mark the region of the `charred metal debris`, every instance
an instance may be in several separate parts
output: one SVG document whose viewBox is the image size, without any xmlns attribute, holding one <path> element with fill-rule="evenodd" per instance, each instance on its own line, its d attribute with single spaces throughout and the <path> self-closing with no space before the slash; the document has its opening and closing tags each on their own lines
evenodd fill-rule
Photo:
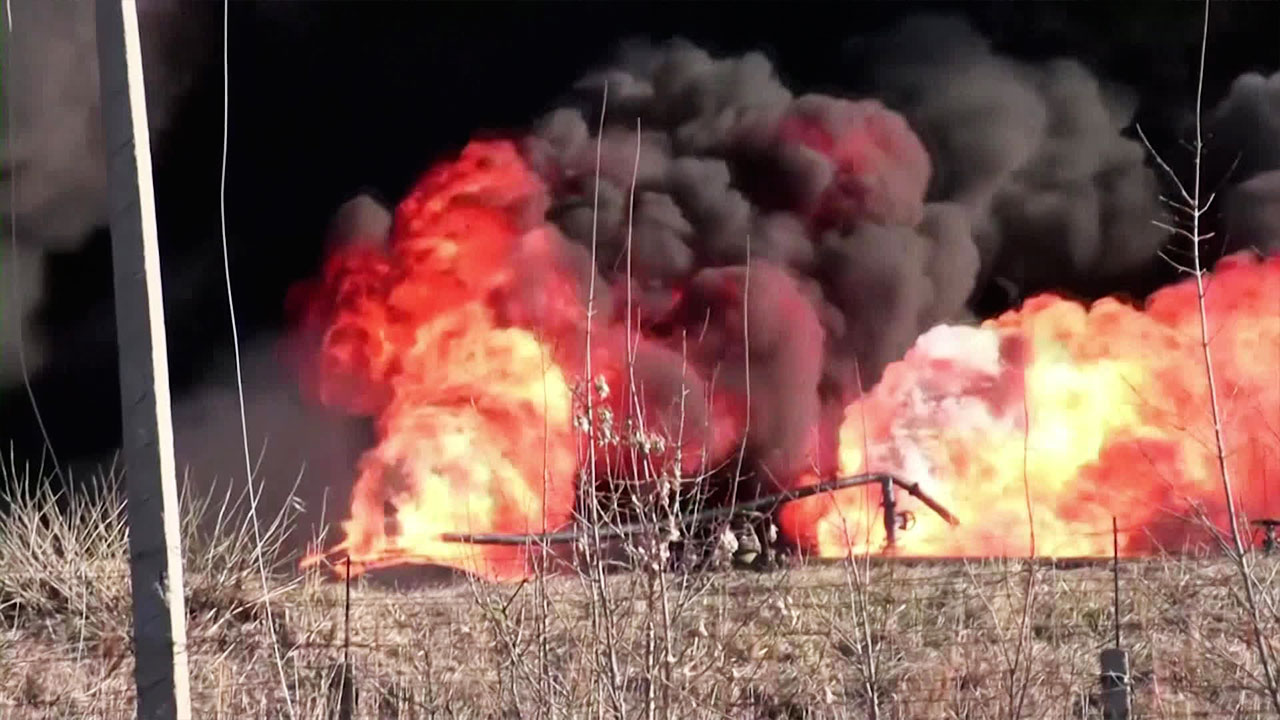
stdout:
<svg viewBox="0 0 1280 720">
<path fill-rule="evenodd" d="M 960 520 L 943 505 L 914 483 L 887 473 L 869 473 L 830 479 L 802 487 L 760 496 L 752 499 L 700 510 L 684 517 L 683 521 L 690 525 L 719 525 L 732 534 L 730 551 L 736 564 L 754 564 L 761 559 L 772 560 L 772 547 L 777 530 L 767 519 L 783 504 L 804 498 L 851 488 L 878 485 L 880 489 L 886 553 L 895 549 L 899 531 L 909 531 L 915 524 L 915 514 L 898 508 L 898 490 L 906 492 L 951 525 L 960 525 Z M 440 536 L 443 541 L 481 545 L 544 545 L 577 544 L 588 540 L 588 530 L 577 528 L 558 532 L 540 533 L 447 533 Z M 652 522 L 630 522 L 610 525 L 590 532 L 590 540 L 619 540 L 652 532 Z M 763 528 L 758 534 L 753 526 Z"/>
</svg>

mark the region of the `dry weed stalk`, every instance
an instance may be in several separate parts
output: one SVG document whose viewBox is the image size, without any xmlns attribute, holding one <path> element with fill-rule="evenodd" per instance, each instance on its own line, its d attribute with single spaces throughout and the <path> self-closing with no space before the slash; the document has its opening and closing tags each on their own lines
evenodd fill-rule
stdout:
<svg viewBox="0 0 1280 720">
<path fill-rule="evenodd" d="M 769 574 L 669 570 L 661 576 L 643 571 L 640 553 L 614 560 L 632 571 L 608 573 L 628 717 L 868 717 L 867 680 L 871 680 L 881 718 L 965 717 L 1007 719 L 1010 678 L 1002 654 L 1014 655 L 1024 603 L 1022 570 L 1016 564 L 978 563 L 969 567 L 879 561 L 859 554 L 855 567 L 812 565 Z M 549 562 L 545 605 L 535 596 L 536 576 L 522 587 L 491 584 L 388 587 L 389 578 L 364 576 L 353 582 L 349 648 L 358 670 L 359 705 L 353 716 L 492 718 L 504 716 L 573 718 L 612 714 L 607 695 L 595 696 L 597 685 L 609 679 L 590 631 L 591 596 L 572 573 L 557 575 Z M 1130 613 L 1121 619 L 1134 643 L 1135 695 L 1146 718 L 1265 714 L 1265 696 L 1253 690 L 1251 645 L 1231 604 L 1236 572 L 1226 560 L 1183 557 L 1130 563 Z M 97 576 L 74 566 L 48 568 L 68 584 L 62 603 L 39 613 L 6 605 L 0 636 L 0 667 L 17 670 L 15 682 L 0 686 L 0 718 L 127 717 L 131 711 L 131 653 L 112 638 L 127 632 L 128 602 L 125 558 L 120 555 Z M 1034 657 L 1021 717 L 1093 716 L 1097 647 L 1111 639 L 1110 575 L 1104 567 L 1038 568 L 1025 657 Z M 286 712 L 268 647 L 262 642 L 253 557 L 244 556 L 243 594 L 210 595 L 211 583 L 192 596 L 193 694 L 199 715 L 279 716 Z M 343 654 L 343 586 L 311 575 L 293 583 L 283 573 L 272 578 L 283 636 L 289 636 L 289 677 L 300 717 L 334 718 L 330 676 Z M 15 564 L 49 546 L 48 533 L 30 538 L 27 528 L 57 528 L 57 517 L 40 517 L 11 523 L 6 515 L 0 533 L 9 542 L 0 558 L 0 584 L 16 582 Z M 100 548 L 123 547 L 123 535 L 105 527 L 84 533 Z M 660 581 L 666 583 L 671 612 L 669 645 L 660 616 Z M 109 517 L 115 498 L 78 514 L 82 518 Z M 189 565 L 196 569 L 207 551 L 193 546 Z M 662 676 L 663 651 L 671 653 L 670 680 Z M 40 513 L 67 513 L 45 502 Z M 232 534 L 240 523 L 222 523 Z"/>
<path fill-rule="evenodd" d="M 882 623 L 876 623 L 881 632 L 872 634 L 873 619 L 870 602 L 871 594 L 869 586 L 872 579 L 870 557 L 870 531 L 869 508 L 865 507 L 866 491 L 859 490 L 864 501 L 863 527 L 866 534 L 857 544 L 850 531 L 848 521 L 843 513 L 839 513 L 845 545 L 848 550 L 843 564 L 849 614 L 854 630 L 840 632 L 842 646 L 841 654 L 851 661 L 864 694 L 869 720 L 879 720 L 881 711 L 880 686 L 881 682 L 879 662 L 880 646 L 878 639 L 884 636 Z M 860 364 L 855 357 L 854 367 L 855 381 L 859 395 L 857 400 L 860 414 L 865 471 L 871 471 L 871 458 L 864 404 Z M 860 544 L 864 549 L 860 564 L 852 549 Z M 891 584 L 883 588 L 885 592 L 893 593 Z M 837 508 L 835 498 L 829 500 Z M 890 570 L 889 580 L 894 576 Z M 832 623 L 837 628 L 842 624 Z"/>
<path fill-rule="evenodd" d="M 1260 688 L 1269 698 L 1275 712 L 1280 716 L 1280 680 L 1276 676 L 1274 642 L 1262 613 L 1263 604 L 1274 605 L 1266 596 L 1276 591 L 1258 581 L 1253 557 L 1242 536 L 1228 459 L 1230 453 L 1223 428 L 1224 419 L 1215 378 L 1204 266 L 1202 260 L 1202 244 L 1213 237 L 1215 233 L 1202 231 L 1201 221 L 1212 205 L 1217 193 L 1202 198 L 1202 160 L 1204 152 L 1202 121 L 1202 101 L 1208 38 L 1209 0 L 1205 0 L 1195 100 L 1192 184 L 1190 190 L 1140 132 L 1144 144 L 1177 191 L 1178 198 L 1161 198 L 1183 222 L 1172 224 L 1154 221 L 1158 225 L 1190 244 L 1191 265 L 1187 266 L 1163 255 L 1169 263 L 1195 280 L 1200 335 L 1199 344 L 1204 364 L 1213 433 L 1212 447 L 1220 476 L 1228 523 L 1225 541 L 1216 525 L 1200 510 L 1196 508 L 1201 521 L 1218 542 L 1237 570 L 1246 618 L 1252 632 L 1252 642 L 1261 671 Z"/>
</svg>

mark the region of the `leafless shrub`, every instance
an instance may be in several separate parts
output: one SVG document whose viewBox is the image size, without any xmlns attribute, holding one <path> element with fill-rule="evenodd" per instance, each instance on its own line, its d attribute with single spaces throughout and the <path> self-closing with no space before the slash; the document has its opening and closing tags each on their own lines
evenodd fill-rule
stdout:
<svg viewBox="0 0 1280 720">
<path fill-rule="evenodd" d="M 1209 1 L 1205 0 L 1195 107 L 1195 136 L 1191 146 L 1193 163 L 1191 182 L 1185 184 L 1143 136 L 1143 142 L 1176 190 L 1176 197 L 1162 198 L 1177 218 L 1173 224 L 1155 222 L 1187 243 L 1190 265 L 1185 265 L 1165 256 L 1168 261 L 1195 281 L 1200 334 L 1199 345 L 1203 359 L 1213 434 L 1212 447 L 1221 481 L 1228 528 L 1222 530 L 1199 508 L 1196 514 L 1200 523 L 1216 540 L 1237 571 L 1239 579 L 1238 591 L 1230 597 L 1232 605 L 1241 609 L 1250 632 L 1258 672 L 1233 662 L 1228 663 L 1250 675 L 1258 689 L 1268 697 L 1275 713 L 1280 714 L 1280 679 L 1277 675 L 1275 638 L 1280 629 L 1274 622 L 1274 612 L 1268 618 L 1267 609 L 1275 607 L 1275 583 L 1264 583 L 1256 570 L 1257 562 L 1244 536 L 1229 464 L 1230 449 L 1224 431 L 1224 415 L 1215 378 L 1210 321 L 1206 302 L 1207 282 L 1202 256 L 1203 246 L 1214 234 L 1203 231 L 1201 221 L 1209 211 L 1215 197 L 1213 193 L 1203 193 L 1202 162 L 1204 151 L 1201 108 L 1208 41 Z"/>
<path fill-rule="evenodd" d="M 637 567 L 605 573 L 626 717 L 868 717 L 870 679 L 880 717 L 1009 718 L 1011 688 L 1022 699 L 1021 717 L 1096 716 L 1097 649 L 1112 642 L 1111 575 L 1106 566 L 1036 563 L 1034 603 L 1025 611 L 1026 568 L 1020 561 L 938 563 L 858 557 L 851 596 L 849 565 L 809 563 L 770 573 L 673 568 L 647 576 Z M 591 634 L 591 605 L 600 600 L 574 572 L 549 572 L 520 586 L 459 583 L 396 588 L 374 575 L 352 582 L 349 627 L 344 608 L 345 587 L 315 574 L 272 576 L 292 694 L 302 718 L 334 718 L 332 677 L 349 651 L 357 695 L 354 717 L 612 717 L 612 702 L 596 688 L 609 677 Z M 11 507 L 0 521 L 0 582 L 6 602 L 0 634 L 0 664 L 10 682 L 0 685 L 0 717 L 131 717 L 132 681 L 125 541 L 119 498 L 103 492 L 69 515 L 66 499 Z M 1122 623 L 1134 673 L 1135 712 L 1155 718 L 1268 712 L 1247 624 L 1238 610 L 1238 573 L 1228 558 L 1170 556 L 1124 563 Z M 251 564 L 244 557 L 243 596 L 195 581 L 189 591 L 192 688 L 198 716 L 276 716 L 285 710 L 270 648 L 265 647 Z M 88 558 L 101 572 L 47 560 L 54 538 L 85 538 L 65 557 Z M 1274 582 L 1277 558 L 1257 558 L 1253 569 L 1260 582 Z M 19 568 L 44 572 L 61 597 L 22 579 Z M 187 567 L 199 568 L 211 551 L 191 542 Z M 662 619 L 660 581 L 667 586 L 670 620 Z M 1009 673 L 1019 640 L 1025 644 L 1018 674 Z M 214 547 L 236 547 L 232 538 L 222 538 Z"/>
</svg>

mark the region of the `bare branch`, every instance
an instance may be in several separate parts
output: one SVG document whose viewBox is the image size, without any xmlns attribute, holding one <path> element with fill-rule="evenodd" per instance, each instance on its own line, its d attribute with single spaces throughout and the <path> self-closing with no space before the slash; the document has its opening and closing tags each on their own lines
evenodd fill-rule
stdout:
<svg viewBox="0 0 1280 720">
<path fill-rule="evenodd" d="M 1154 148 L 1147 138 L 1140 125 L 1135 124 L 1135 128 L 1139 136 L 1147 150 L 1163 170 L 1168 178 L 1174 183 L 1186 204 L 1195 207 L 1195 202 L 1184 186 L 1181 181 L 1162 157 Z"/>
</svg>

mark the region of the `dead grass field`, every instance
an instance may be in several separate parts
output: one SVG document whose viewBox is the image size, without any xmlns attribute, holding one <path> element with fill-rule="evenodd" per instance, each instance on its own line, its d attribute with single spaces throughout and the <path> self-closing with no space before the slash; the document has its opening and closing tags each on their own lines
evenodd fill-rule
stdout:
<svg viewBox="0 0 1280 720">
<path fill-rule="evenodd" d="M 1114 603 L 1110 563 L 996 561 L 920 562 L 859 559 L 851 563 L 800 565 L 772 572 L 730 571 L 694 573 L 618 572 L 598 584 L 591 573 L 538 578 L 517 587 L 459 581 L 395 585 L 422 573 L 394 573 L 352 582 L 348 626 L 344 586 L 318 574 L 297 575 L 289 558 L 275 557 L 270 585 L 275 631 L 268 629 L 250 536 L 234 507 L 187 502 L 187 594 L 193 701 L 197 717 L 288 717 L 271 637 L 278 646 L 293 712 L 304 718 L 338 717 L 344 653 L 351 660 L 354 717 L 420 718 L 629 717 L 702 718 L 1098 718 L 1099 650 L 1114 643 Z M 19 491 L 0 522 L 0 718 L 132 717 L 133 699 L 126 536 L 120 497 L 106 491 L 75 500 Z M 1121 642 L 1131 653 L 1136 718 L 1263 717 L 1269 712 L 1231 564 L 1220 558 L 1179 556 L 1122 562 L 1120 574 Z M 1261 558 L 1257 569 L 1270 637 L 1280 636 L 1276 558 Z M 278 543 L 284 524 L 267 534 Z"/>
</svg>

